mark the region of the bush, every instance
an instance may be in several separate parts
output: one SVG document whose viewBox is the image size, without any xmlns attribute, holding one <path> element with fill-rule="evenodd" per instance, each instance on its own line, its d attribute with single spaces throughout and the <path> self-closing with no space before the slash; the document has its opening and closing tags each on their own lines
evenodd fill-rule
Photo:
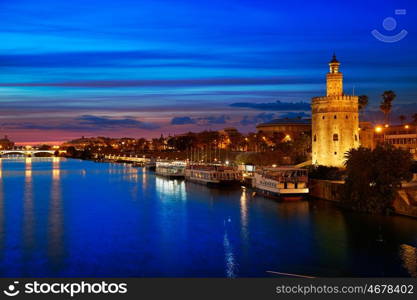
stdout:
<svg viewBox="0 0 417 300">
<path fill-rule="evenodd" d="M 383 213 L 392 210 L 392 206 L 396 190 L 401 187 L 401 182 L 411 180 L 412 176 L 411 170 L 412 161 L 410 153 L 400 149 L 396 149 L 389 145 L 379 145 L 373 150 L 362 147 L 350 150 L 346 156 L 346 173 L 345 190 L 343 195 L 342 204 L 355 210 L 372 213 Z"/>
<path fill-rule="evenodd" d="M 344 171 L 336 167 L 329 167 L 320 165 L 318 166 L 312 166 L 309 171 L 309 177 L 313 179 L 332 180 L 342 180 L 344 173 Z"/>
</svg>

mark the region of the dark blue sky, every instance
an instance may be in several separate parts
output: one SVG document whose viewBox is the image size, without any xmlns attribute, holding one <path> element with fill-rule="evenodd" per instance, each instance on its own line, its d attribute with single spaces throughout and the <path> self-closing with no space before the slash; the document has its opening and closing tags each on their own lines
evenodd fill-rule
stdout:
<svg viewBox="0 0 417 300">
<path fill-rule="evenodd" d="M 8 134 L 18 141 L 59 141 L 84 135 L 137 136 L 159 136 L 161 132 L 168 134 L 209 128 L 216 129 L 232 125 L 244 131 L 253 130 L 256 123 L 289 113 L 308 114 L 308 104 L 304 112 L 286 102 L 309 102 L 311 97 L 324 94 L 327 64 L 334 50 L 342 64 L 341 69 L 345 76 L 345 92 L 370 95 L 369 119 L 377 120 L 378 116 L 374 113 L 383 90 L 392 89 L 398 94 L 394 109 L 410 114 L 417 111 L 417 76 L 416 1 L 251 1 L 243 0 L 221 1 L 138 1 L 128 0 L 112 1 L 74 0 L 70 1 L 42 0 L 0 1 L 0 134 Z M 383 43 L 370 34 L 374 28 L 387 35 L 394 35 L 405 29 L 409 34 L 397 43 Z M 283 102 L 277 110 L 230 107 L 235 102 L 272 103 L 278 100 Z M 387 17 L 394 17 L 398 26 L 391 31 L 385 30 L 381 22 Z M 406 9 L 406 15 L 395 15 L 395 9 Z"/>
</svg>

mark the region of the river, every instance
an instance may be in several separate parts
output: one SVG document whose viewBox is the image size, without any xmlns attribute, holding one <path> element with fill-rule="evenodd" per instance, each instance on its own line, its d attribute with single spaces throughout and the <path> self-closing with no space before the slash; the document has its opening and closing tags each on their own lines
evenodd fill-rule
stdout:
<svg viewBox="0 0 417 300">
<path fill-rule="evenodd" d="M 282 203 L 258 196 L 252 197 L 251 193 L 242 189 L 216 189 L 182 181 L 171 180 L 155 176 L 152 172 L 126 165 L 57 158 L 2 158 L 0 162 L 0 276 L 5 277 L 256 277 L 271 277 L 268 271 L 325 277 L 344 276 L 354 277 L 371 276 L 417 276 L 417 220 L 404 217 L 382 217 L 341 211 L 329 203 L 320 201 L 305 201 L 290 203 Z"/>
</svg>

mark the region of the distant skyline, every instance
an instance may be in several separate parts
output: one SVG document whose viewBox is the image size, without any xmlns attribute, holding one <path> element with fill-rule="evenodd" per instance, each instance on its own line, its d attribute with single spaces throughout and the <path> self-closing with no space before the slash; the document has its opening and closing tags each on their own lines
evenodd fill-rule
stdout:
<svg viewBox="0 0 417 300">
<path fill-rule="evenodd" d="M 352 1 L 344 3 L 337 1 L 252 1 L 242 0 L 220 1 L 145 1 L 125 0 L 117 1 L 93 0 L 89 1 L 17 0 L 0 2 L 0 135 L 9 135 L 15 142 L 59 142 L 83 136 L 149 137 L 208 129 L 235 127 L 244 132 L 253 131 L 256 123 L 279 117 L 308 116 L 310 97 L 324 95 L 327 64 L 334 51 L 340 61 L 345 80 L 345 93 L 366 94 L 370 97 L 369 118 L 376 122 L 381 115 L 376 112 L 383 90 L 394 90 L 397 95 L 394 105 L 394 114 L 403 113 L 408 116 L 417 112 L 417 37 L 417 3 L 413 1 Z M 383 43 L 370 35 L 373 28 L 390 35 L 404 29 L 408 31 L 407 37 L 396 43 Z M 382 26 L 382 21 L 389 16 L 396 18 L 398 28 L 388 33 Z M 407 15 L 394 15 L 394 9 L 406 9 Z M 250 103 L 237 106 L 233 103 Z"/>
</svg>

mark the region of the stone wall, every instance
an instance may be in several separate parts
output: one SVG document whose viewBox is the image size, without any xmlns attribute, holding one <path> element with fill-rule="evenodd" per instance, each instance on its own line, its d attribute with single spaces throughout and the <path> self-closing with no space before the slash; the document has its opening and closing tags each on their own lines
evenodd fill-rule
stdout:
<svg viewBox="0 0 417 300">
<path fill-rule="evenodd" d="M 310 191 L 310 196 L 326 200 L 332 201 L 339 202 L 341 198 L 343 189 L 344 181 L 322 180 L 314 179 L 310 179 L 309 187 Z"/>
<path fill-rule="evenodd" d="M 393 205 L 396 213 L 400 215 L 403 215 L 417 218 L 417 180 L 410 183 L 404 184 L 404 187 L 397 192 Z M 311 179 L 309 184 L 310 192 L 310 196 L 321 199 L 330 201 L 339 202 L 342 196 L 343 190 L 344 181 L 337 181 L 325 180 Z"/>
<path fill-rule="evenodd" d="M 410 187 L 405 187 L 398 191 L 396 197 L 394 201 L 394 206 L 396 213 L 403 215 L 414 217 L 417 217 L 417 186 L 408 186 Z"/>
</svg>

